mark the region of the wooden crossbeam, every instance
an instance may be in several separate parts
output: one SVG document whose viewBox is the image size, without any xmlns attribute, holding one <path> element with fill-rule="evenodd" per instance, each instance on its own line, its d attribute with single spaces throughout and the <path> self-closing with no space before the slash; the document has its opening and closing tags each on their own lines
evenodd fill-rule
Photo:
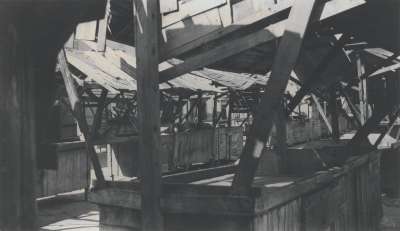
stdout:
<svg viewBox="0 0 400 231">
<path fill-rule="evenodd" d="M 391 109 L 390 107 L 387 107 L 383 108 L 375 109 L 364 125 L 359 129 L 357 131 L 353 138 L 348 142 L 347 147 L 351 155 L 358 155 L 363 154 L 359 152 L 362 151 L 362 146 L 364 142 L 367 142 L 368 136 L 379 124 L 382 119 L 390 113 Z"/>
<path fill-rule="evenodd" d="M 398 110 L 391 116 L 390 117 L 390 121 L 388 125 L 388 129 L 386 130 L 384 129 L 381 133 L 377 140 L 376 141 L 374 145 L 375 148 L 378 148 L 379 145 L 382 141 L 385 136 L 390 133 L 393 128 L 398 117 L 400 112 L 400 110 Z"/>
<path fill-rule="evenodd" d="M 284 13 L 290 10 L 296 0 L 285 0 L 283 1 L 278 1 L 271 6 L 273 7 L 264 7 L 254 14 L 249 14 L 242 19 L 233 21 L 233 23 L 216 30 L 188 43 L 183 44 L 178 47 L 163 47 L 161 60 L 163 60 L 178 56 L 214 41 L 227 37 L 231 34 L 241 30 L 251 31 L 258 30 L 266 26 L 266 24 L 270 18 Z M 320 13 L 319 16 L 312 19 L 314 21 L 323 20 L 350 9 L 361 5 L 366 2 L 363 0 L 331 0 L 329 1 L 321 1 L 321 4 L 317 8 Z"/>
<path fill-rule="evenodd" d="M 160 72 L 160 82 L 162 83 L 199 68 L 201 68 L 217 62 L 223 59 L 234 55 L 259 45 L 266 42 L 271 41 L 276 38 L 281 36 L 284 30 L 285 20 L 277 23 L 270 26 L 266 29 L 255 32 L 231 41 L 227 41 L 221 45 L 205 52 L 191 57 L 187 59 L 182 63 L 175 66 L 167 69 Z"/>
<path fill-rule="evenodd" d="M 261 99 L 260 106 L 251 129 L 241 156 L 238 170 L 235 175 L 232 185 L 232 192 L 235 194 L 249 194 L 257 167 L 268 137 L 270 134 L 275 113 L 280 104 L 291 73 L 297 61 L 303 41 L 316 1 L 310 0 L 297 0 L 291 10 L 285 27 L 285 31 L 276 54 L 272 68 L 270 80 L 268 82 L 264 94 Z"/>
<path fill-rule="evenodd" d="M 160 103 L 159 80 L 159 74 L 158 67 L 159 63 L 159 58 L 160 12 L 160 0 L 136 0 L 134 3 L 134 22 L 136 51 L 137 83 L 137 96 L 139 128 L 139 147 L 141 182 L 141 212 L 142 222 L 141 226 L 143 231 L 160 231 L 164 230 L 164 224 L 161 210 L 162 182 L 161 178 L 160 143 Z"/>
</svg>

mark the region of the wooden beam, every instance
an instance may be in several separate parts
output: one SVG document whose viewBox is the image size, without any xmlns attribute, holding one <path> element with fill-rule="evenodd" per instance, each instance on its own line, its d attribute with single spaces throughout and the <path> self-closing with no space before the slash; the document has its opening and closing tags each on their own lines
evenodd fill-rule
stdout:
<svg viewBox="0 0 400 231">
<path fill-rule="evenodd" d="M 228 42 L 228 41 L 212 49 L 200 54 L 191 57 L 187 59 L 182 63 L 175 66 L 167 69 L 160 72 L 160 82 L 162 83 L 194 70 L 200 68 L 207 66 L 223 59 L 234 55 L 249 49 L 266 42 L 271 41 L 276 38 L 280 37 L 283 33 L 284 29 L 285 21 L 281 21 L 270 26 L 263 30 L 258 31 Z"/>
<path fill-rule="evenodd" d="M 363 125 L 368 118 L 368 111 L 367 92 L 367 80 L 362 77 L 366 75 L 364 64 L 359 54 L 357 52 L 355 59 L 357 69 L 357 73 L 359 80 L 359 105 L 361 117 L 360 117 L 362 125 Z"/>
<path fill-rule="evenodd" d="M 398 117 L 400 112 L 399 108 L 391 117 L 390 115 L 390 121 L 388 125 L 388 129 L 386 130 L 384 129 L 381 133 L 377 140 L 376 141 L 374 145 L 375 148 L 378 148 L 379 145 L 382 141 L 385 136 L 390 133 L 393 128 Z"/>
<path fill-rule="evenodd" d="M 281 106 L 277 112 L 275 117 L 276 139 L 275 149 L 278 155 L 279 159 L 279 173 L 283 173 L 287 172 L 287 150 L 288 146 L 287 141 L 287 119 L 285 111 L 285 108 L 282 101 Z"/>
<path fill-rule="evenodd" d="M 339 88 L 340 93 L 345 99 L 351 111 L 356 122 L 359 128 L 360 127 L 362 126 L 361 120 L 361 116 L 357 108 L 352 102 L 348 94 L 346 93 L 345 88 L 344 89 L 341 85 Z"/>
<path fill-rule="evenodd" d="M 330 108 L 331 119 L 332 131 L 332 136 L 334 140 L 338 141 L 340 137 L 340 131 L 338 113 L 339 113 L 338 108 L 338 103 L 336 91 L 336 87 L 332 87 L 334 88 L 330 90 L 330 96 L 329 100 Z"/>
<path fill-rule="evenodd" d="M 86 143 L 86 148 L 89 156 L 91 160 L 92 165 L 95 172 L 95 175 L 99 183 L 99 186 L 105 186 L 105 180 L 97 154 L 94 148 L 94 144 L 92 142 L 92 136 L 88 125 L 86 119 L 85 115 L 85 111 L 81 102 L 78 94 L 71 74 L 69 70 L 66 58 L 65 50 L 61 50 L 58 56 L 58 61 L 66 89 L 72 112 L 78 123 L 79 127 L 84 135 Z"/>
<path fill-rule="evenodd" d="M 109 20 L 110 4 L 110 0 L 107 0 L 107 3 L 104 18 L 99 20 L 98 26 L 97 39 L 97 51 L 105 51 L 106 45 L 106 40 L 108 24 Z"/>
<path fill-rule="evenodd" d="M 311 94 L 311 96 L 317 108 L 317 109 L 326 125 L 331 135 L 332 133 L 333 135 L 333 130 L 331 124 L 330 124 L 328 119 L 324 112 L 324 111 L 317 97 L 313 94 Z"/>
<path fill-rule="evenodd" d="M 46 58 L 45 55 L 37 57 L 38 54 L 30 46 L 30 41 L 31 35 L 24 31 L 29 25 L 22 26 L 15 18 L 12 22 L 6 13 L 0 9 L 0 129 L 1 133 L 0 150 L 0 230 L 9 231 L 13 231 L 34 230 L 36 225 L 36 216 L 37 214 L 35 189 L 36 185 L 36 151 L 35 100 L 35 77 L 46 77 L 44 76 L 34 76 L 37 71 L 33 63 L 39 63 L 35 59 Z"/>
<path fill-rule="evenodd" d="M 235 175 L 232 185 L 232 190 L 234 194 L 249 194 L 257 168 L 261 156 L 272 127 L 273 120 L 276 110 L 280 105 L 286 87 L 291 73 L 297 61 L 303 41 L 316 1 L 312 0 L 297 0 L 291 10 L 285 26 L 285 31 L 278 48 L 272 68 L 271 75 L 260 103 L 260 107 L 256 115 L 255 120 L 252 126 L 243 151 L 241 156 L 238 170 Z"/>
<path fill-rule="evenodd" d="M 163 49 L 162 60 L 178 56 L 222 38 L 227 37 L 231 34 L 241 30 L 249 31 L 249 29 L 258 30 L 266 26 L 270 23 L 270 18 L 281 14 L 281 15 L 290 10 L 295 1 L 293 0 L 287 0 L 283 1 L 278 1 L 270 4 L 270 7 L 264 6 L 258 11 L 253 13 L 248 14 L 240 20 L 234 20 L 233 23 L 225 25 L 221 28 L 213 31 L 193 41 L 183 44 L 178 47 L 166 47 Z M 363 0 L 332 0 L 330 1 L 323 1 L 318 7 L 318 11 L 321 11 L 320 17 L 314 17 L 313 21 L 323 20 L 340 13 L 361 5 L 366 2 Z M 232 1 L 228 1 L 228 4 L 236 4 Z M 229 14 L 233 14 L 232 10 L 230 10 Z M 227 7 L 231 9 L 231 5 Z"/>
<path fill-rule="evenodd" d="M 391 109 L 392 108 L 388 108 L 384 108 L 374 109 L 374 110 L 371 116 L 362 127 L 358 130 L 357 131 L 354 137 L 348 142 L 347 147 L 349 151 L 350 155 L 358 155 L 363 154 L 362 152 L 364 148 L 369 148 L 364 146 L 366 145 L 364 144 L 368 143 L 368 135 L 378 126 L 380 122 L 384 117 L 390 113 Z"/>
<path fill-rule="evenodd" d="M 160 18 L 160 7 L 159 0 L 136 0 L 134 3 L 134 23 L 136 44 L 137 88 L 138 117 L 139 123 L 139 148 L 141 172 L 141 204 L 142 226 L 142 231 L 160 231 L 164 230 L 163 220 L 160 203 L 162 192 L 161 182 L 160 147 L 160 107 L 159 74 L 158 70 L 159 60 L 159 52 Z"/>
<path fill-rule="evenodd" d="M 305 95 L 307 95 L 314 87 L 319 80 L 320 82 L 321 75 L 326 69 L 329 66 L 330 62 L 342 52 L 343 52 L 342 48 L 344 44 L 348 41 L 349 37 L 349 35 L 343 35 L 340 39 L 324 58 L 318 65 L 315 70 L 314 70 L 312 75 L 306 78 L 304 76 L 299 76 L 300 79 L 306 79 L 306 80 L 303 85 L 293 98 L 289 104 L 288 107 L 288 114 L 289 116 L 292 112 L 301 101 Z M 336 78 L 340 78 L 340 76 L 335 76 Z M 296 72 L 298 76 L 300 72 Z"/>
</svg>

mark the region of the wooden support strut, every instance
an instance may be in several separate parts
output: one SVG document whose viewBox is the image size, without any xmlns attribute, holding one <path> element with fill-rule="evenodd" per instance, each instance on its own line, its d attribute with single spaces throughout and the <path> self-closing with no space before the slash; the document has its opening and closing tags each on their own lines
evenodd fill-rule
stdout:
<svg viewBox="0 0 400 231">
<path fill-rule="evenodd" d="M 338 141 L 340 137 L 339 119 L 338 116 L 338 105 L 336 91 L 336 87 L 333 87 L 333 89 L 331 89 L 329 102 L 330 106 L 331 121 L 332 129 L 332 136 L 334 140 Z"/>
<path fill-rule="evenodd" d="M 359 127 L 363 126 L 362 125 L 360 117 L 362 117 L 361 116 L 356 106 L 352 103 L 350 98 L 348 94 L 346 93 L 345 89 L 341 86 L 340 85 L 339 90 L 340 94 L 344 97 L 351 111 L 356 122 L 358 126 Z"/>
<path fill-rule="evenodd" d="M 257 167 L 268 137 L 270 134 L 274 117 L 276 110 L 280 105 L 284 92 L 289 80 L 290 74 L 296 64 L 307 28 L 316 2 L 315 0 L 297 0 L 291 10 L 287 22 L 284 34 L 280 42 L 272 68 L 271 76 L 268 82 L 260 103 L 260 107 L 256 115 L 255 120 L 252 126 L 242 154 L 240 160 L 239 166 L 234 178 L 232 185 L 232 194 L 249 194 Z"/>
<path fill-rule="evenodd" d="M 160 103 L 159 80 L 159 73 L 158 69 L 159 61 L 159 38 L 161 29 L 160 24 L 160 0 L 134 0 L 134 22 L 136 51 L 137 81 L 137 94 L 139 129 L 139 147 L 141 182 L 141 212 L 142 222 L 141 226 L 143 231 L 160 231 L 164 230 L 163 218 L 161 210 L 162 183 L 161 176 L 160 151 Z"/>
<path fill-rule="evenodd" d="M 342 48 L 343 46 L 348 40 L 350 36 L 345 34 L 340 39 L 331 50 L 325 57 L 317 67 L 311 76 L 308 77 L 305 82 L 301 88 L 296 94 L 291 101 L 288 106 L 288 114 L 289 116 L 292 112 L 301 101 L 305 95 L 306 95 L 312 90 L 312 86 L 316 83 L 315 82 L 319 80 L 321 74 L 328 66 L 331 61 L 338 55 L 342 52 Z"/>
<path fill-rule="evenodd" d="M 324 112 L 324 111 L 317 97 L 313 94 L 311 94 L 311 96 L 317 108 L 317 109 L 326 125 L 331 135 L 332 133 L 333 135 L 333 130 L 331 124 L 330 124 L 328 119 Z"/>
<path fill-rule="evenodd" d="M 60 66 L 60 70 L 64 81 L 72 113 L 77 120 L 79 127 L 84 135 L 86 142 L 86 146 L 88 154 L 91 160 L 94 171 L 98 182 L 97 186 L 102 187 L 106 184 L 105 180 L 97 154 L 94 148 L 94 144 L 92 142 L 92 135 L 91 133 L 85 117 L 85 112 L 74 84 L 73 79 L 69 70 L 65 54 L 65 50 L 61 50 L 58 56 L 58 61 Z"/>
</svg>

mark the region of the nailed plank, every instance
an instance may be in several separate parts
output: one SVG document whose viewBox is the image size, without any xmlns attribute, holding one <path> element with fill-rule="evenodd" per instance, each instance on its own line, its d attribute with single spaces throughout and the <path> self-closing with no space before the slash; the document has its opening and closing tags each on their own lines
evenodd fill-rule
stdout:
<svg viewBox="0 0 400 231">
<path fill-rule="evenodd" d="M 139 149 L 141 172 L 141 195 L 142 231 L 160 231 L 164 230 L 164 226 L 163 217 L 161 211 L 161 199 L 162 193 L 161 183 L 160 144 L 160 100 L 158 67 L 159 63 L 159 57 L 160 11 L 159 1 L 151 0 L 139 0 L 134 2 L 134 16 L 136 48 L 137 86 L 137 96 L 139 128 Z"/>
<path fill-rule="evenodd" d="M 239 166 L 232 184 L 233 193 L 238 194 L 248 194 L 252 184 L 257 168 L 258 163 L 267 140 L 272 128 L 273 119 L 276 109 L 280 105 L 283 94 L 298 58 L 302 44 L 316 1 L 308 0 L 298 0 L 292 8 L 289 15 L 288 20 L 285 26 L 285 32 L 281 40 L 273 63 L 270 80 L 268 82 L 253 124 L 251 129 L 242 154 L 240 160 Z"/>
</svg>

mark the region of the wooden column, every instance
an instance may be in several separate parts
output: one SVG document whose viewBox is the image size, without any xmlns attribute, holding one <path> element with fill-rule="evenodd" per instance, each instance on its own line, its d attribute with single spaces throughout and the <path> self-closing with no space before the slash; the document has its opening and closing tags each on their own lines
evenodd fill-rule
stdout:
<svg viewBox="0 0 400 231">
<path fill-rule="evenodd" d="M 159 0 L 134 0 L 136 49 L 137 65 L 137 88 L 139 131 L 139 143 L 141 174 L 141 186 L 142 230 L 147 231 L 158 231 L 163 230 L 163 219 L 160 206 L 160 199 L 162 194 L 161 181 L 161 171 L 159 154 L 160 150 L 160 105 L 159 80 L 158 66 L 159 64 L 159 43 L 158 45 L 160 30 L 160 11 Z"/>
<path fill-rule="evenodd" d="M 340 136 L 339 125 L 338 110 L 338 106 L 336 90 L 334 87 L 332 90 L 331 88 L 330 96 L 329 101 L 330 99 L 330 110 L 331 118 L 332 134 L 332 138 L 335 140 L 339 140 Z"/>
<path fill-rule="evenodd" d="M 255 120 L 252 126 L 242 154 L 240 160 L 239 166 L 234 178 L 232 185 L 233 194 L 249 194 L 254 177 L 258 166 L 259 161 L 272 127 L 274 115 L 277 110 L 280 106 L 281 101 L 291 73 L 296 63 L 307 27 L 316 1 L 314 0 L 297 0 L 291 9 L 283 37 L 281 39 L 273 65 L 270 79 L 267 84 L 265 91 L 260 103 L 260 107 L 256 115 Z"/>
<path fill-rule="evenodd" d="M 276 146 L 275 148 L 277 153 L 279 157 L 279 172 L 284 174 L 287 170 L 287 147 L 288 149 L 287 140 L 287 118 L 285 110 L 283 103 L 282 104 L 280 108 L 277 112 L 275 117 L 276 139 Z"/>
<path fill-rule="evenodd" d="M 361 117 L 361 123 L 364 124 L 368 118 L 368 108 L 367 95 L 367 91 L 366 86 L 367 88 L 367 82 L 366 78 L 363 78 L 365 74 L 365 68 L 361 58 L 359 54 L 356 54 L 356 58 L 355 56 L 357 68 L 357 73 L 359 80 L 359 105 Z"/>
<path fill-rule="evenodd" d="M 29 29 L 21 25 L 12 23 L 12 15 L 7 19 L 7 12 L 3 12 L 0 8 L 0 132 L 2 132 L 0 140 L 0 230 L 5 231 L 35 230 L 36 209 L 35 194 L 36 151 L 35 136 L 35 116 L 34 107 L 35 103 L 34 86 L 34 53 L 30 43 L 30 38 Z"/>
</svg>

